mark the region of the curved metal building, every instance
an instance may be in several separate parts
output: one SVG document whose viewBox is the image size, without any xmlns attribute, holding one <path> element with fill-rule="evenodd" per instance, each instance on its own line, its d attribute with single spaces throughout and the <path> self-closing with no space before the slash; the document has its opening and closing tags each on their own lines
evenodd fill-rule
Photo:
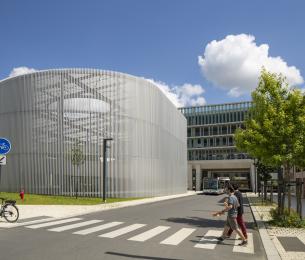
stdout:
<svg viewBox="0 0 305 260">
<path fill-rule="evenodd" d="M 90 69 L 57 69 L 32 73 L 7 79 L 0 81 L 0 136 L 9 139 L 12 144 L 12 150 L 7 156 L 7 165 L 2 166 L 1 191 L 16 192 L 23 188 L 27 193 L 65 195 L 74 195 L 76 191 L 83 196 L 101 196 L 103 185 L 102 181 L 103 169 L 103 139 L 112 138 L 107 159 L 107 197 L 142 197 L 183 193 L 187 188 L 187 168 L 186 119 L 156 86 L 144 79 L 116 72 Z"/>
</svg>

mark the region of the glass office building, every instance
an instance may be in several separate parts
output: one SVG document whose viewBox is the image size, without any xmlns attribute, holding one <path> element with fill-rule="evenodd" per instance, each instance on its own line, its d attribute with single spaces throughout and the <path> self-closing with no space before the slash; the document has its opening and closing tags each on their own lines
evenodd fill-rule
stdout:
<svg viewBox="0 0 305 260">
<path fill-rule="evenodd" d="M 254 177 L 253 173 L 254 169 L 251 158 L 245 153 L 237 151 L 234 142 L 234 133 L 237 128 L 244 128 L 244 121 L 252 102 L 237 102 L 239 103 L 222 104 L 180 108 L 179 110 L 183 113 L 187 120 L 188 174 L 188 189 L 201 190 L 203 187 L 203 178 L 229 177 L 234 182 L 238 182 L 243 189 L 250 190 L 253 186 Z"/>
<path fill-rule="evenodd" d="M 90 69 L 56 69 L 37 72 L 7 79 L 0 81 L 0 136 L 9 139 L 12 144 L 12 150 L 7 156 L 7 165 L 2 166 L 1 191 L 15 192 L 24 189 L 26 193 L 61 195 L 74 195 L 77 191 L 80 196 L 101 196 L 103 189 L 103 160 L 107 161 L 107 197 L 142 197 L 175 194 L 185 192 L 187 188 L 186 121 L 184 117 L 160 90 L 153 84 L 144 79 L 116 72 Z M 106 137 L 112 139 L 107 157 L 103 159 L 103 141 Z M 81 160 L 75 162 L 76 154 Z"/>
</svg>

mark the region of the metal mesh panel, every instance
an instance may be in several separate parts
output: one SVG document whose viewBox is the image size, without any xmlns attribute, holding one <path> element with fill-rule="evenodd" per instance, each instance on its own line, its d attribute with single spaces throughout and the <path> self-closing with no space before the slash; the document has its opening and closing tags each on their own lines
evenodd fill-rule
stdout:
<svg viewBox="0 0 305 260">
<path fill-rule="evenodd" d="M 2 175 L 1 190 L 10 191 L 18 191 L 22 188 L 29 193 L 64 195 L 74 195 L 76 191 L 82 196 L 102 196 L 102 164 L 103 138 L 113 138 L 107 158 L 108 175 L 107 182 L 107 196 L 116 197 L 141 197 L 181 193 L 186 191 L 186 120 L 157 87 L 143 79 L 116 72 L 87 69 L 64 69 L 37 72 L 0 81 L 0 136 L 9 138 L 12 142 L 12 149 L 7 159 L 7 165 L 2 167 Z M 76 165 L 72 163 L 72 157 L 75 146 L 84 156 L 83 164 Z"/>
</svg>

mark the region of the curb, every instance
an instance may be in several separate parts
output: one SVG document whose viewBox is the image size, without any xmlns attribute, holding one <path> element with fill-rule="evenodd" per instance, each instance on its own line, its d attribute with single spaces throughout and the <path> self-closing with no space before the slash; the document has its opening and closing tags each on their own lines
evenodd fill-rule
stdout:
<svg viewBox="0 0 305 260">
<path fill-rule="evenodd" d="M 263 220 L 261 220 L 258 212 L 257 211 L 255 206 L 252 206 L 249 200 L 249 198 L 248 201 L 254 220 L 258 229 L 261 240 L 265 250 L 266 255 L 268 260 L 280 260 L 282 259 L 280 256 L 278 251 L 270 238 Z M 247 197 L 248 198 L 248 194 Z"/>
</svg>

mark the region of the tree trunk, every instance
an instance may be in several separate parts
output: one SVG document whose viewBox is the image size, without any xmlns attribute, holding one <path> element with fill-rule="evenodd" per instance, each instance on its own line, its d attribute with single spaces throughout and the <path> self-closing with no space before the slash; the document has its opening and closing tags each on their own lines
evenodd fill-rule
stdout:
<svg viewBox="0 0 305 260">
<path fill-rule="evenodd" d="M 267 182 L 268 181 L 264 180 L 264 201 L 268 200 L 267 199 Z"/>
<path fill-rule="evenodd" d="M 79 178 L 79 166 L 77 166 L 77 174 L 76 179 L 77 177 L 76 182 L 76 199 L 78 199 L 78 186 L 79 182 L 78 184 Z"/>
</svg>

